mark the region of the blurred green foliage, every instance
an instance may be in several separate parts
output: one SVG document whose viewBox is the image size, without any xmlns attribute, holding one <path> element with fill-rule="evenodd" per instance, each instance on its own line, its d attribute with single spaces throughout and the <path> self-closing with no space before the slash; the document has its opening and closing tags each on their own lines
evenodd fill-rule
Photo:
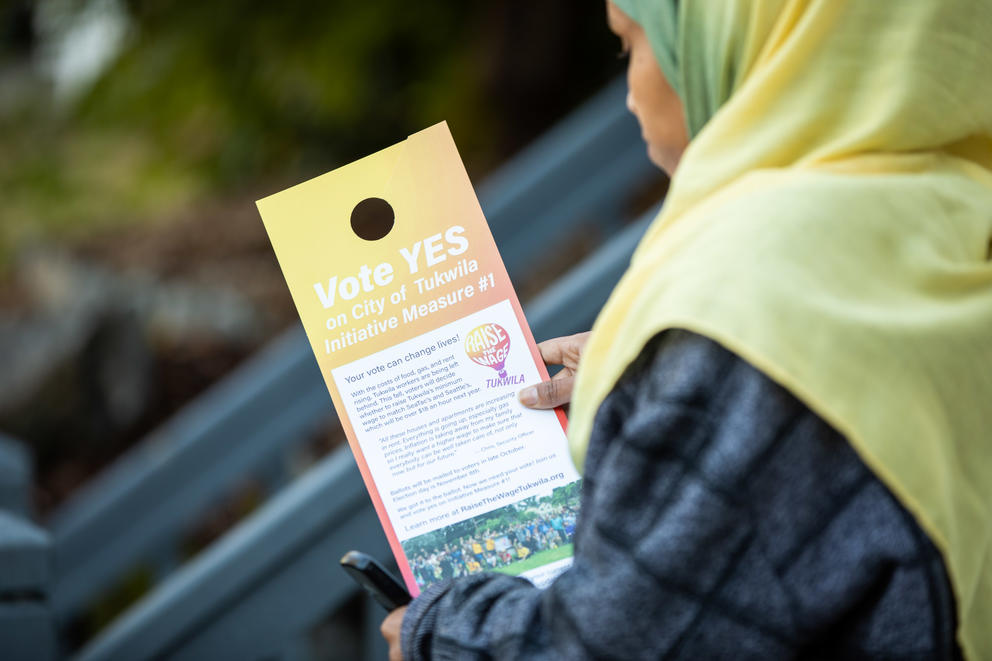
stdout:
<svg viewBox="0 0 992 661">
<path fill-rule="evenodd" d="M 209 185 L 239 183 L 263 173 L 311 163 L 325 164 L 393 141 L 390 131 L 430 123 L 446 115 L 472 130 L 485 121 L 478 103 L 478 83 L 466 65 L 464 31 L 459 29 L 468 19 L 467 4 L 389 0 L 370 2 L 291 2 L 247 4 L 230 0 L 195 3 L 132 0 L 128 5 L 142 37 L 132 39 L 115 65 L 90 91 L 77 110 L 87 124 L 109 130 L 126 124 L 160 149 L 162 161 L 192 167 Z"/>
<path fill-rule="evenodd" d="M 533 129 L 598 87 L 617 68 L 608 55 L 613 44 L 603 25 L 602 3 L 595 1 L 469 3 L 432 0 L 411 3 L 398 0 L 256 3 L 216 0 L 201 3 L 160 0 L 124 0 L 130 26 L 121 53 L 82 96 L 63 109 L 53 109 L 50 94 L 41 87 L 0 111 L 0 188 L 5 191 L 0 257 L 27 235 L 85 231 L 95 226 L 165 216 L 206 196 L 237 190 L 267 193 L 374 151 L 437 121 L 447 119 L 466 159 L 484 169 L 520 145 L 512 125 Z"/>
</svg>

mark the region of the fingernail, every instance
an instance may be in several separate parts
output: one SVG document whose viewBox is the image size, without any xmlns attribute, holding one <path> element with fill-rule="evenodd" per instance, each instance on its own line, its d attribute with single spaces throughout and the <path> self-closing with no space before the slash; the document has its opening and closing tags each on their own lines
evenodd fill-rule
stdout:
<svg viewBox="0 0 992 661">
<path fill-rule="evenodd" d="M 538 398 L 537 389 L 534 387 L 527 387 L 519 392 L 518 396 L 520 403 L 526 406 L 535 406 L 538 402 Z"/>
</svg>

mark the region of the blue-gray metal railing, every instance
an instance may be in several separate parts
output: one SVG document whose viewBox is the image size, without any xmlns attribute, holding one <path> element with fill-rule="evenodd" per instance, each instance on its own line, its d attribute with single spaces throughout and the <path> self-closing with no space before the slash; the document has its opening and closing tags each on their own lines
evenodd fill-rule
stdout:
<svg viewBox="0 0 992 661">
<path fill-rule="evenodd" d="M 51 603 L 60 619 L 68 619 L 122 574 L 159 549 L 178 546 L 177 539 L 209 505 L 218 501 L 238 480 L 259 467 L 277 460 L 292 446 L 329 420 L 331 404 L 301 328 L 295 327 L 168 422 L 82 490 L 49 520 L 54 539 L 56 581 Z M 585 218 L 618 217 L 619 200 L 659 175 L 646 158 L 636 123 L 623 108 L 623 83 L 618 80 L 487 179 L 480 189 L 480 199 L 513 279 L 525 277 L 554 237 L 569 233 L 568 219 L 579 213 Z"/>
<path fill-rule="evenodd" d="M 353 546 L 369 549 L 382 558 L 387 543 L 375 517 L 367 514 L 372 507 L 348 449 L 341 447 L 266 503 L 264 507 L 174 574 L 153 593 L 115 622 L 112 627 L 79 655 L 78 659 L 126 659 L 135 661 L 152 658 L 231 659 L 272 658 L 288 640 L 313 623 L 314 613 L 323 613 L 355 592 L 335 566 L 337 559 Z"/>
<path fill-rule="evenodd" d="M 274 657 L 285 645 L 354 595 L 357 587 L 332 565 L 349 548 L 362 548 L 385 560 L 389 552 L 379 524 L 348 447 L 341 447 L 268 502 L 263 508 L 185 566 L 114 623 L 78 655 L 77 661 L 172 659 L 253 658 Z M 538 337 L 587 329 L 627 264 L 634 247 L 656 211 L 652 211 L 621 232 L 526 307 L 527 320 Z"/>
<path fill-rule="evenodd" d="M 593 221 L 609 233 L 624 219 L 623 207 L 630 192 L 660 177 L 658 170 L 647 158 L 639 127 L 625 107 L 626 84 L 618 79 L 552 128 L 504 166 L 493 173 L 479 187 L 479 198 L 511 277 L 522 281 L 543 263 L 548 246 L 564 243 L 556 240 L 574 231 L 577 220 Z"/>
<path fill-rule="evenodd" d="M 281 450 L 303 438 L 326 420 L 330 402 L 302 330 L 295 327 L 189 406 L 115 464 L 54 516 L 50 523 L 55 541 L 56 586 L 52 604 L 61 619 L 73 613 L 80 605 L 158 546 L 174 544 L 174 538 L 210 504 L 217 501 L 236 481 L 264 462 L 274 461 Z"/>
</svg>

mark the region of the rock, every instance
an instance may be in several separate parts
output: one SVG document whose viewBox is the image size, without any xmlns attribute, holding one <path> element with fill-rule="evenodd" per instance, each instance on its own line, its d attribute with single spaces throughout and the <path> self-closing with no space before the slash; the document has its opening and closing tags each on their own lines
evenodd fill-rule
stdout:
<svg viewBox="0 0 992 661">
<path fill-rule="evenodd" d="M 0 428 L 32 445 L 42 488 L 41 499 L 56 500 L 93 470 L 120 453 L 125 445 L 177 406 L 174 383 L 188 383 L 191 388 L 203 388 L 201 372 L 215 378 L 231 365 L 232 356 L 246 355 L 261 341 L 265 328 L 253 306 L 237 292 L 179 282 L 167 282 L 139 270 L 118 271 L 56 251 L 35 250 L 20 259 L 17 276 L 29 308 L 17 314 L 0 311 Z"/>
</svg>

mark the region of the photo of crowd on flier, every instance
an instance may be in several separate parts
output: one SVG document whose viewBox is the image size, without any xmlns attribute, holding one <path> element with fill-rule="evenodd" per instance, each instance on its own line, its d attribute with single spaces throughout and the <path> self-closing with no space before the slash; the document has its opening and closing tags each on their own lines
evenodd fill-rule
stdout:
<svg viewBox="0 0 992 661">
<path fill-rule="evenodd" d="M 571 556 L 581 481 L 576 481 L 554 490 L 549 496 L 535 496 L 405 541 L 402 545 L 419 588 L 442 580 L 485 571 L 494 571 L 515 575 L 545 564 Z"/>
</svg>

